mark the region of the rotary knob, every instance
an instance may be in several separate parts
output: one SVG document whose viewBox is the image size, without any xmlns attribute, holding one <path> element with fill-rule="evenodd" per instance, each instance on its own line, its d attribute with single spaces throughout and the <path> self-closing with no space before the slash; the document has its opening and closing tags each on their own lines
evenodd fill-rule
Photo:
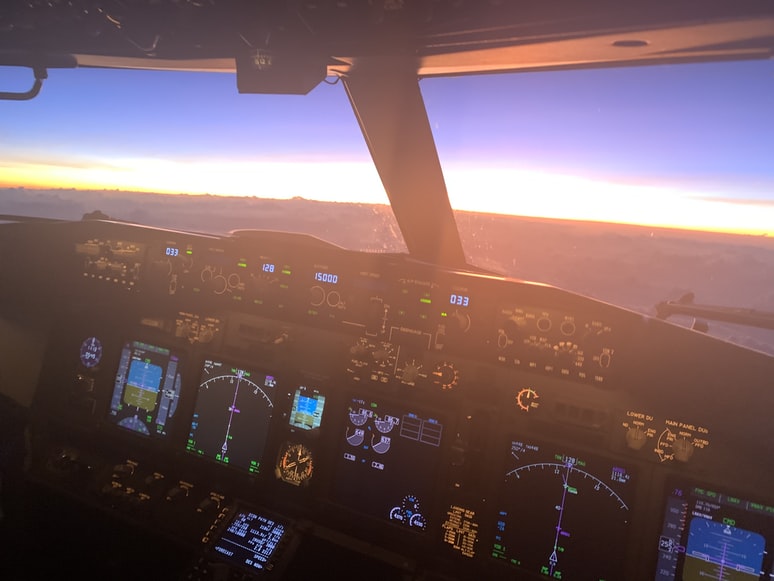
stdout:
<svg viewBox="0 0 774 581">
<path fill-rule="evenodd" d="M 639 425 L 629 427 L 625 435 L 626 443 L 629 448 L 635 450 L 640 450 L 645 445 L 647 438 L 646 434 Z"/>
<path fill-rule="evenodd" d="M 684 438 L 677 438 L 672 445 L 672 449 L 676 460 L 683 462 L 687 462 L 693 454 L 694 450 L 693 444 L 688 440 Z"/>
</svg>

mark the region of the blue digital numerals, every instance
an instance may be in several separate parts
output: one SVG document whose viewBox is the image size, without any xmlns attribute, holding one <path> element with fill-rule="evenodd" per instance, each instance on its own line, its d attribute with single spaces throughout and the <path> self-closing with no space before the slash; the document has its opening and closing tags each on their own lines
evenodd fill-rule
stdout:
<svg viewBox="0 0 774 581">
<path fill-rule="evenodd" d="M 316 272 L 314 276 L 315 280 L 319 282 L 334 284 L 338 284 L 338 275 L 330 273 L 324 272 Z"/>
<path fill-rule="evenodd" d="M 450 304 L 465 307 L 469 306 L 469 296 L 456 294 L 450 294 Z"/>
</svg>

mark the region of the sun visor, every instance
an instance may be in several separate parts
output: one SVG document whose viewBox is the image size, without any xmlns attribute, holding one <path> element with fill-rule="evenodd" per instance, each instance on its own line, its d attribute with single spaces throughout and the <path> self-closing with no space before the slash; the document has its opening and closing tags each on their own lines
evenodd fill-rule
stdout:
<svg viewBox="0 0 774 581">
<path fill-rule="evenodd" d="M 276 94 L 307 94 L 325 78 L 327 73 L 327 60 L 317 54 L 259 49 L 250 51 L 236 57 L 237 85 L 239 93 Z"/>
</svg>

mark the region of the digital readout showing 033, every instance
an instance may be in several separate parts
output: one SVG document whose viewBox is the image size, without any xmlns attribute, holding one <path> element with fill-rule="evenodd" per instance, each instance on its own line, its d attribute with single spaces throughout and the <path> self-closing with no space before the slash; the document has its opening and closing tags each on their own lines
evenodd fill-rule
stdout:
<svg viewBox="0 0 774 581">
<path fill-rule="evenodd" d="M 449 302 L 453 305 L 465 307 L 469 306 L 470 300 L 469 296 L 465 295 L 457 294 L 451 294 Z"/>
</svg>

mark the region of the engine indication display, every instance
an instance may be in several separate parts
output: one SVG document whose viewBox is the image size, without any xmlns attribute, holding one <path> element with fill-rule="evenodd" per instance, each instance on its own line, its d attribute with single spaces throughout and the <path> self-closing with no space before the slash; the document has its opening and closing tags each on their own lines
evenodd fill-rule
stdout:
<svg viewBox="0 0 774 581">
<path fill-rule="evenodd" d="M 165 437 L 176 412 L 181 390 L 181 379 L 178 369 L 179 357 L 167 349 L 138 341 L 130 341 L 124 345 L 115 379 L 108 418 L 113 423 L 123 428 L 146 436 Z"/>
<path fill-rule="evenodd" d="M 551 445 L 539 442 L 513 439 L 508 450 L 508 465 L 499 495 L 492 556 L 515 567 L 556 579 L 620 579 L 624 577 L 625 550 L 629 525 L 630 499 L 634 490 L 632 470 L 620 464 L 586 454 L 554 449 Z"/>
<path fill-rule="evenodd" d="M 337 502 L 352 509 L 418 532 L 424 531 L 428 526 L 427 503 L 431 500 L 439 459 L 444 425 L 437 419 L 393 405 L 353 397 L 349 404 L 347 426 L 343 436 L 337 471 L 335 495 Z"/>
<path fill-rule="evenodd" d="M 206 359 L 204 363 L 193 416 L 186 448 L 191 453 L 256 474 L 260 472 L 262 457 L 274 408 L 273 401 L 277 383 L 274 376 L 227 364 L 221 361 Z"/>
</svg>

